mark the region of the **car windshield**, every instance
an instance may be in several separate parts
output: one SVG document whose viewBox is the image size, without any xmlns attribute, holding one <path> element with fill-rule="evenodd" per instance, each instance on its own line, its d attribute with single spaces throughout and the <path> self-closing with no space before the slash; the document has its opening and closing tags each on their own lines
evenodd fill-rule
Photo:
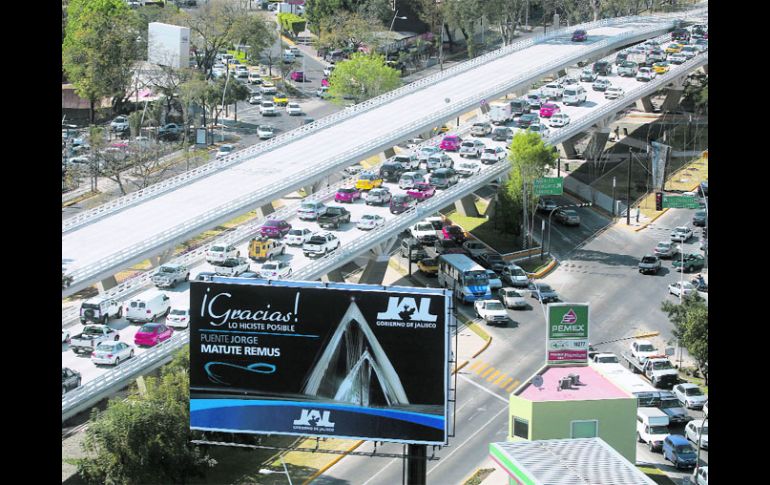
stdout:
<svg viewBox="0 0 770 485">
<path fill-rule="evenodd" d="M 653 345 L 649 344 L 642 344 L 637 347 L 639 352 L 650 352 L 655 351 L 655 349 Z"/>
<path fill-rule="evenodd" d="M 297 229 L 293 229 L 289 231 L 288 235 L 292 235 L 299 236 L 303 235 L 303 230 Z"/>
<path fill-rule="evenodd" d="M 652 257 L 644 257 L 642 260 L 643 263 L 654 263 L 656 260 L 656 258 Z"/>
<path fill-rule="evenodd" d="M 703 394 L 700 388 L 696 387 L 685 388 L 685 394 L 688 396 L 699 396 L 703 395 Z"/>
<path fill-rule="evenodd" d="M 510 270 L 511 275 L 516 276 L 526 276 L 526 275 L 523 269 L 518 267 L 517 267 Z"/>
<path fill-rule="evenodd" d="M 666 360 L 667 361 L 654 362 L 652 365 L 654 370 L 660 370 L 673 369 L 673 368 L 670 362 Z"/>
<path fill-rule="evenodd" d="M 553 291 L 551 287 L 549 285 L 545 284 L 538 285 L 540 292 L 549 292 Z"/>
<path fill-rule="evenodd" d="M 489 279 L 499 279 L 499 278 L 495 272 L 491 270 L 487 270 L 486 272 L 488 276 Z"/>
<path fill-rule="evenodd" d="M 493 310 L 505 310 L 505 307 L 499 302 L 495 301 L 491 301 L 486 304 L 486 309 Z"/>
<path fill-rule="evenodd" d="M 187 311 L 188 310 L 178 309 L 172 309 L 170 313 L 172 315 L 186 315 Z"/>
<path fill-rule="evenodd" d="M 177 268 L 168 266 L 162 266 L 159 271 L 162 273 L 175 273 L 177 270 Z"/>
<path fill-rule="evenodd" d="M 340 193 L 351 193 L 356 192 L 356 189 L 352 188 L 342 188 L 338 189 L 339 194 Z"/>
<path fill-rule="evenodd" d="M 408 196 L 404 195 L 396 195 L 392 198 L 392 202 L 395 203 L 399 204 L 404 203 L 410 200 Z"/>
<path fill-rule="evenodd" d="M 504 293 L 506 297 L 521 297 L 521 296 L 517 291 L 513 290 L 508 290 Z"/>
<path fill-rule="evenodd" d="M 607 356 L 605 357 L 601 357 L 596 360 L 600 363 L 617 363 L 619 362 L 617 358 L 618 357 L 611 356 Z"/>
<path fill-rule="evenodd" d="M 272 221 L 268 221 L 263 225 L 266 227 L 280 227 L 282 221 L 274 220 L 270 220 Z"/>
<path fill-rule="evenodd" d="M 669 243 L 665 242 L 661 242 L 656 246 L 660 249 L 667 249 L 672 245 Z"/>
<path fill-rule="evenodd" d="M 229 146 L 223 146 L 219 148 L 220 153 L 221 152 L 228 152 L 232 151 L 233 148 Z"/>
<path fill-rule="evenodd" d="M 265 263 L 267 264 L 263 264 L 262 269 L 265 270 L 276 270 L 278 269 L 278 265 L 274 263 Z"/>
<path fill-rule="evenodd" d="M 216 246 L 212 246 L 210 250 L 213 252 L 223 252 L 225 251 L 225 247 L 224 246 L 214 245 Z"/>
<path fill-rule="evenodd" d="M 301 206 L 302 209 L 315 210 L 317 207 L 317 203 L 311 202 L 306 202 L 308 203 L 303 203 Z"/>
<path fill-rule="evenodd" d="M 103 342 L 105 343 L 100 343 L 96 348 L 97 351 L 112 351 L 117 343 L 111 342 Z"/>
<path fill-rule="evenodd" d="M 374 220 L 376 219 L 374 215 L 366 214 L 362 216 L 362 220 L 368 221 L 370 220 Z"/>
<path fill-rule="evenodd" d="M 654 435 L 659 435 L 668 434 L 669 432 L 668 427 L 666 426 L 650 426 L 649 430 L 649 434 Z"/>
<path fill-rule="evenodd" d="M 465 283 L 470 286 L 477 286 L 488 285 L 489 283 L 487 275 L 485 271 L 467 271 L 464 276 Z"/>
<path fill-rule="evenodd" d="M 140 328 L 139 332 L 144 333 L 155 333 L 157 332 L 159 327 L 156 325 L 144 325 Z"/>
<path fill-rule="evenodd" d="M 428 223 L 422 223 L 416 225 L 416 230 L 419 231 L 431 231 L 431 233 L 434 229 L 432 224 Z"/>
<path fill-rule="evenodd" d="M 659 404 L 658 407 L 662 409 L 680 408 L 681 406 L 680 402 L 675 398 L 671 399 L 661 399 Z"/>
<path fill-rule="evenodd" d="M 704 436 L 707 437 L 708 435 L 708 426 L 704 427 L 697 428 L 697 426 L 696 429 L 699 429 L 700 433 Z"/>
<path fill-rule="evenodd" d="M 694 454 L 694 451 L 692 447 L 688 444 L 686 445 L 680 445 L 675 447 L 678 454 L 683 454 L 685 455 Z"/>
</svg>

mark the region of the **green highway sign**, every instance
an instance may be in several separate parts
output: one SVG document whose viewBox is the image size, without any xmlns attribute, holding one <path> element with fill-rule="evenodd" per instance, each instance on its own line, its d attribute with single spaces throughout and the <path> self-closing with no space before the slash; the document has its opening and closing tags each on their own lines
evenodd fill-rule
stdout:
<svg viewBox="0 0 770 485">
<path fill-rule="evenodd" d="M 663 208 L 680 208 L 697 209 L 700 207 L 697 199 L 693 196 L 670 196 L 663 194 Z"/>
<path fill-rule="evenodd" d="M 547 195 L 563 195 L 563 177 L 546 177 L 542 178 L 534 179 L 534 193 L 536 196 Z"/>
</svg>

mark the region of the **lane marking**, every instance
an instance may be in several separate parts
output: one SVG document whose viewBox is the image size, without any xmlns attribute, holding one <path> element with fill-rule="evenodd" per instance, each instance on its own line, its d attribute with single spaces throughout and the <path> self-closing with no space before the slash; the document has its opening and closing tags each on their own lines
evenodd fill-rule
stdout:
<svg viewBox="0 0 770 485">
<path fill-rule="evenodd" d="M 497 369 L 494 373 L 487 378 L 487 382 L 489 382 L 493 381 L 496 377 L 500 375 L 502 373 L 498 370 Z"/>
<path fill-rule="evenodd" d="M 494 397 L 507 404 L 508 404 L 508 400 L 480 384 L 479 384 L 464 376 L 459 377 L 464 380 L 470 384 L 480 389 Z"/>
<path fill-rule="evenodd" d="M 504 379 L 508 377 L 507 374 L 503 373 L 493 384 L 495 385 L 499 385 Z"/>
<path fill-rule="evenodd" d="M 477 373 L 477 374 L 481 374 L 482 371 L 490 365 L 486 363 L 482 363 L 482 365 L 478 368 L 473 371 Z"/>
<path fill-rule="evenodd" d="M 517 386 L 521 384 L 521 382 L 520 380 L 516 380 L 506 389 L 509 393 L 513 391 Z"/>
<path fill-rule="evenodd" d="M 509 383 L 513 381 L 513 378 L 511 377 L 509 377 L 504 384 L 500 385 L 500 387 L 505 388 Z"/>
<path fill-rule="evenodd" d="M 495 367 L 490 366 L 481 376 L 483 378 L 485 378 L 495 370 Z"/>
<path fill-rule="evenodd" d="M 479 360 L 477 360 L 468 368 L 471 370 L 473 370 L 478 367 L 478 366 L 483 364 L 483 361 Z"/>
</svg>

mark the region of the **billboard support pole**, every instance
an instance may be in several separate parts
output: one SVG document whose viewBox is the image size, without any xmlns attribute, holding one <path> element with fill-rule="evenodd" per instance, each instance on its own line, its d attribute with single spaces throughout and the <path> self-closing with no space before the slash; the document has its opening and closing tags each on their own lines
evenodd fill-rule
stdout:
<svg viewBox="0 0 770 485">
<path fill-rule="evenodd" d="M 427 456 L 427 445 L 409 444 L 408 446 L 407 477 L 407 485 L 426 485 Z"/>
</svg>

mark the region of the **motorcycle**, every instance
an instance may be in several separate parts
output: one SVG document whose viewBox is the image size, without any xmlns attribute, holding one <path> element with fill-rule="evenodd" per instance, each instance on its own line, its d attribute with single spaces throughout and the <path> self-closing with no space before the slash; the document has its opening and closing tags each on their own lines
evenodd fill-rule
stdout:
<svg viewBox="0 0 770 485">
<path fill-rule="evenodd" d="M 691 284 L 695 287 L 697 291 L 704 292 L 708 293 L 708 286 L 707 284 L 701 275 L 697 275 L 699 276 L 691 280 Z"/>
</svg>

